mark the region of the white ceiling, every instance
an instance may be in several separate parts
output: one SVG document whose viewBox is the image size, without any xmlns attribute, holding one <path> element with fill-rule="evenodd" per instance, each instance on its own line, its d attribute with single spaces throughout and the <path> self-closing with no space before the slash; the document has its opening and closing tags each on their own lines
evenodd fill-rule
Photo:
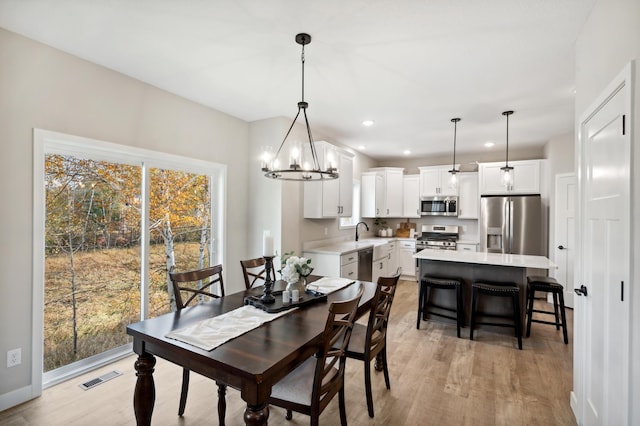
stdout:
<svg viewBox="0 0 640 426">
<path fill-rule="evenodd" d="M 0 26 L 247 121 L 281 116 L 294 118 L 301 95 L 300 46 L 293 41 L 298 32 L 308 32 L 313 39 L 306 49 L 306 81 L 305 100 L 309 102 L 308 116 L 313 129 L 355 149 L 365 145 L 367 155 L 382 160 L 402 157 L 405 149 L 411 150 L 413 156 L 445 155 L 452 150 L 453 130 L 451 117 L 462 117 L 458 127 L 458 153 L 470 153 L 484 151 L 483 143 L 489 140 L 496 142 L 494 149 L 505 150 L 505 120 L 501 112 L 510 108 L 516 111 L 510 119 L 510 148 L 540 146 L 553 137 L 573 131 L 574 65 L 574 42 L 596 0 L 217 0 L 0 0 Z M 360 123 L 367 118 L 376 121 L 374 126 L 366 128 Z"/>
</svg>

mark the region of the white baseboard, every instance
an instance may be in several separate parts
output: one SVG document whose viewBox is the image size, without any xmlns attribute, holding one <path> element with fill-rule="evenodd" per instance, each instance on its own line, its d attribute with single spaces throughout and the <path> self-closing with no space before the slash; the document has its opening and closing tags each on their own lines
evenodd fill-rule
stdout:
<svg viewBox="0 0 640 426">
<path fill-rule="evenodd" d="M 578 404 L 577 397 L 574 391 L 571 391 L 570 396 L 570 406 L 574 415 L 576 421 L 578 425 L 581 425 L 581 420 L 579 416 L 578 409 Z"/>
<path fill-rule="evenodd" d="M 3 411 L 7 409 L 25 402 L 40 396 L 41 394 L 41 390 L 34 394 L 33 386 L 29 385 L 31 386 L 26 386 L 1 395 L 0 396 L 0 411 Z"/>
</svg>

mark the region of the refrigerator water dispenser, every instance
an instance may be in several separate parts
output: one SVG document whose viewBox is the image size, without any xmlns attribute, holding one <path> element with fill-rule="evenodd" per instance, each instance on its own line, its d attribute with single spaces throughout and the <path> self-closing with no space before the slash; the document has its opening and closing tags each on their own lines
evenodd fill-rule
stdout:
<svg viewBox="0 0 640 426">
<path fill-rule="evenodd" d="M 492 250 L 496 250 L 502 252 L 503 247 L 502 234 L 502 229 L 499 227 L 489 227 L 487 230 L 487 249 L 491 251 Z"/>
</svg>

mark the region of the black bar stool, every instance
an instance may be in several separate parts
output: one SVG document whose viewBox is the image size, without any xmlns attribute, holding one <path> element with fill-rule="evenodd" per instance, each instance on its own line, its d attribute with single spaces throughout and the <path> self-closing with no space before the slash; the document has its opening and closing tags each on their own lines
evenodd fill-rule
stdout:
<svg viewBox="0 0 640 426">
<path fill-rule="evenodd" d="M 551 325 L 555 325 L 558 331 L 562 326 L 564 343 L 568 345 L 568 337 L 566 321 L 564 298 L 563 294 L 564 290 L 563 286 L 556 281 L 553 277 L 539 276 L 527 276 L 528 319 L 527 322 L 526 337 L 530 336 L 531 323 L 533 322 Z M 551 292 L 553 296 L 554 306 L 554 312 L 534 309 L 534 300 L 536 291 L 547 293 Z M 554 315 L 555 322 L 541 320 L 537 319 L 533 319 L 533 312 L 550 315 Z"/>
<path fill-rule="evenodd" d="M 420 328 L 421 317 L 426 320 L 427 314 L 438 316 L 456 321 L 457 329 L 457 337 L 460 337 L 460 330 L 464 323 L 464 311 L 462 297 L 462 283 L 460 279 L 437 277 L 425 275 L 421 280 L 420 285 L 417 324 L 417 329 Z M 456 296 L 456 308 L 447 307 L 429 302 L 429 288 L 449 290 L 455 290 Z M 429 308 L 435 308 L 446 311 L 455 312 L 455 317 L 448 314 L 434 311 Z"/>
<path fill-rule="evenodd" d="M 487 325 L 509 327 L 515 328 L 515 334 L 518 340 L 518 347 L 522 351 L 522 337 L 519 298 L 519 287 L 514 283 L 499 283 L 483 282 L 477 281 L 472 284 L 472 309 L 470 327 L 470 340 L 473 340 L 473 334 L 475 325 Z M 513 306 L 513 314 L 509 315 L 484 312 L 478 312 L 477 306 L 479 298 L 483 295 L 511 298 Z M 513 324 L 502 322 L 496 322 L 476 321 L 477 314 L 487 317 L 502 318 L 509 318 L 513 320 Z"/>
</svg>

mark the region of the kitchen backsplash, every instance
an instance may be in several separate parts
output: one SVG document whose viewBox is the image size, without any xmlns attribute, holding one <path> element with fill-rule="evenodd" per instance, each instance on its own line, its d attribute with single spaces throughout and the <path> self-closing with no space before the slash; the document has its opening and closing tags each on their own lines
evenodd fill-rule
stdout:
<svg viewBox="0 0 640 426">
<path fill-rule="evenodd" d="M 461 240 L 478 241 L 478 220 L 470 220 L 458 219 L 454 217 L 440 217 L 430 216 L 432 217 L 415 218 L 411 218 L 410 221 L 416 224 L 416 230 L 419 235 L 422 224 L 433 225 L 454 225 L 459 227 L 459 239 Z M 406 222 L 407 219 L 387 219 L 387 226 L 394 230 L 394 237 L 401 222 Z"/>
</svg>

